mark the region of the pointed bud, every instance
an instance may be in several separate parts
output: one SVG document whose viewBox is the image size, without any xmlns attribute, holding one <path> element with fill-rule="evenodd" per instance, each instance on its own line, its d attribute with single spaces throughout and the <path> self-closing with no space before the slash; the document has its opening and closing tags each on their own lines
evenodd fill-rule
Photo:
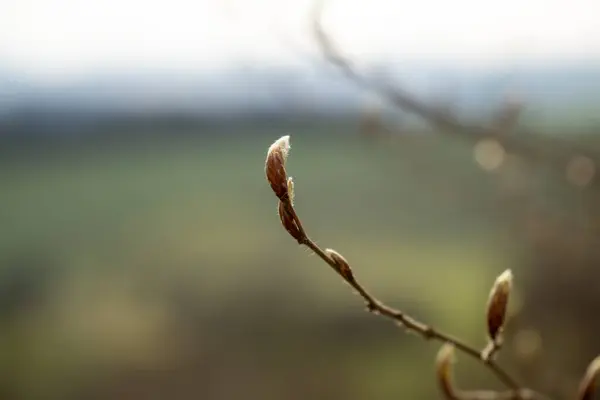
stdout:
<svg viewBox="0 0 600 400">
<path fill-rule="evenodd" d="M 348 262 L 341 254 L 332 249 L 326 249 L 325 252 L 334 263 L 337 271 L 347 282 L 353 282 L 354 280 L 353 274 Z"/>
<path fill-rule="evenodd" d="M 290 235 L 300 243 L 304 240 L 303 235 L 294 218 L 289 209 L 292 205 L 290 203 L 279 201 L 278 208 L 278 212 L 281 222 L 283 226 Z"/>
<path fill-rule="evenodd" d="M 600 355 L 592 361 L 588 367 L 586 372 L 580 384 L 578 393 L 577 400 L 592 400 L 595 391 L 596 381 L 600 373 Z"/>
<path fill-rule="evenodd" d="M 454 387 L 452 377 L 452 365 L 454 361 L 454 347 L 451 345 L 446 343 L 441 348 L 438 353 L 436 361 L 436 372 L 438 383 L 442 392 L 447 399 L 457 399 L 457 393 Z"/>
<path fill-rule="evenodd" d="M 499 343 L 501 334 L 505 321 L 509 297 L 512 285 L 512 273 L 510 269 L 508 269 L 501 274 L 496 280 L 490 292 L 487 308 L 487 324 L 489 336 L 492 342 Z"/>
<path fill-rule="evenodd" d="M 287 179 L 288 197 L 291 205 L 293 205 L 294 199 L 294 183 L 292 177 L 290 177 Z"/>
<path fill-rule="evenodd" d="M 265 165 L 265 171 L 267 179 L 272 189 L 278 198 L 283 201 L 287 201 L 288 191 L 286 170 L 285 169 L 285 165 L 290 148 L 289 135 L 282 137 L 276 141 L 269 147 Z"/>
</svg>

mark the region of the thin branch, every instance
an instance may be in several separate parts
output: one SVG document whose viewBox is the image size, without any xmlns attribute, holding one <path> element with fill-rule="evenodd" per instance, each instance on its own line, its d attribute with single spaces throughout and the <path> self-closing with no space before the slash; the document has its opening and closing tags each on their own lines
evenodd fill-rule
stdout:
<svg viewBox="0 0 600 400">
<path fill-rule="evenodd" d="M 489 391 L 467 392 L 463 393 L 466 399 L 503 399 L 532 400 L 546 400 L 545 396 L 529 389 L 523 389 L 519 383 L 512 377 L 493 359 L 482 360 L 480 351 L 472 346 L 451 335 L 445 333 L 412 317 L 400 310 L 390 307 L 371 294 L 353 275 L 343 277 L 348 284 L 365 300 L 368 310 L 374 314 L 389 318 L 409 331 L 418 334 L 426 340 L 436 340 L 443 343 L 449 343 L 457 349 L 482 363 L 494 373 L 502 383 L 509 388 L 509 392 L 498 393 L 498 397 L 491 395 L 496 392 Z M 340 273 L 339 264 L 309 237 L 305 234 L 303 239 L 298 242 L 309 248 L 335 271 Z M 296 223 L 301 226 L 300 220 L 290 203 L 287 204 Z"/>
<path fill-rule="evenodd" d="M 280 201 L 278 211 L 283 226 L 298 243 L 307 247 L 318 256 L 346 281 L 365 301 L 368 309 L 371 313 L 388 318 L 410 331 L 419 334 L 424 340 L 435 340 L 450 345 L 480 362 L 493 372 L 503 384 L 509 388 L 512 398 L 519 400 L 541 400 L 546 398 L 528 389 L 523 389 L 521 385 L 491 358 L 483 358 L 478 349 L 462 341 L 431 326 L 419 321 L 400 310 L 388 306 L 374 296 L 356 279 L 348 262 L 342 255 L 331 249 L 323 249 L 314 242 L 308 235 L 293 205 L 294 187 L 292 179 L 288 177 L 285 165 L 290 147 L 289 136 L 284 136 L 272 144 L 269 148 L 265 164 L 265 173 L 271 188 Z M 506 285 L 502 285 L 500 289 L 493 289 L 494 298 L 501 295 L 502 299 L 507 300 L 508 296 Z M 504 307 L 500 307 L 505 301 L 493 301 L 494 311 L 497 315 Z M 498 278 L 497 282 L 504 282 L 511 271 L 507 271 Z M 498 318 L 494 318 L 493 332 L 500 330 Z M 490 335 L 495 338 L 496 332 Z"/>
<path fill-rule="evenodd" d="M 313 10 L 312 23 L 313 32 L 324 58 L 339 68 L 351 80 L 360 87 L 378 93 L 392 105 L 402 110 L 416 115 L 442 131 L 455 134 L 459 137 L 471 142 L 487 138 L 497 140 L 507 151 L 517 153 L 529 159 L 547 163 L 558 170 L 563 174 L 570 162 L 577 157 L 585 157 L 593 161 L 596 166 L 600 164 L 600 155 L 594 154 L 587 149 L 579 149 L 571 143 L 557 138 L 542 137 L 538 134 L 521 132 L 518 136 L 505 134 L 505 130 L 502 126 L 484 125 L 462 121 L 447 111 L 420 101 L 416 96 L 401 88 L 392 86 L 388 84 L 384 85 L 359 73 L 351 61 L 344 56 L 324 29 L 321 21 L 324 5 L 324 0 L 317 0 Z M 522 136 L 544 141 L 547 146 L 541 146 L 537 143 L 528 143 Z M 592 179 L 592 185 L 600 190 L 600 179 Z"/>
<path fill-rule="evenodd" d="M 486 365 L 512 392 L 519 393 L 521 389 L 520 384 L 506 372 L 493 360 L 483 361 L 479 350 L 448 334 L 444 333 L 433 327 L 417 320 L 400 310 L 395 309 L 385 304 L 372 295 L 367 289 L 355 279 L 347 280 L 347 281 L 365 301 L 367 305 L 367 309 L 371 312 L 391 319 L 408 330 L 418 334 L 428 340 L 436 340 L 445 343 L 449 343 L 459 350 Z M 337 264 L 312 240 L 307 235 L 302 244 L 310 249 L 331 267 L 338 272 Z"/>
</svg>

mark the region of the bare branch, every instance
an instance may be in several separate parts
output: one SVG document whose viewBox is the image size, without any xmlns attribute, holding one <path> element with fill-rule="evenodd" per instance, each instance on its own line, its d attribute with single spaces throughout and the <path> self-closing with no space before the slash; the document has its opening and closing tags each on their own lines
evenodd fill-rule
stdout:
<svg viewBox="0 0 600 400">
<path fill-rule="evenodd" d="M 492 139 L 498 142 L 506 151 L 517 153 L 527 159 L 550 165 L 564 175 L 572 161 L 583 158 L 589 160 L 595 165 L 600 165 L 600 155 L 592 154 L 589 150 L 577 148 L 572 143 L 556 138 L 549 138 L 533 132 L 522 132 L 518 135 L 511 135 L 505 134 L 507 130 L 511 129 L 519 116 L 520 105 L 506 105 L 494 123 L 488 126 L 461 120 L 446 110 L 422 101 L 407 91 L 389 84 L 384 85 L 359 73 L 351 61 L 345 57 L 325 30 L 322 23 L 322 15 L 324 7 L 324 0 L 317 0 L 312 13 L 312 30 L 324 58 L 339 68 L 350 79 L 360 87 L 376 92 L 394 106 L 404 111 L 417 115 L 441 131 L 451 133 L 470 142 L 476 142 L 482 139 Z M 596 178 L 587 180 L 600 190 L 600 180 Z M 524 139 L 524 137 L 536 139 L 535 143 Z M 543 141 L 545 145 L 541 146 L 539 141 Z"/>
<path fill-rule="evenodd" d="M 492 358 L 482 358 L 479 350 L 472 346 L 456 338 L 418 320 L 400 310 L 390 307 L 371 294 L 357 279 L 348 261 L 337 251 L 330 249 L 323 249 L 309 237 L 292 203 L 289 182 L 284 164 L 289 150 L 289 136 L 285 136 L 274 143 L 269 149 L 267 156 L 265 173 L 273 191 L 279 199 L 283 226 L 298 243 L 307 247 L 327 264 L 364 299 L 368 312 L 388 318 L 408 331 L 417 334 L 426 340 L 435 340 L 450 345 L 454 348 L 470 356 L 492 371 L 501 382 L 510 390 L 506 397 L 498 397 L 503 399 L 530 400 L 544 400 L 544 396 L 528 389 L 525 389 Z M 475 396 L 469 398 L 475 400 Z"/>
</svg>

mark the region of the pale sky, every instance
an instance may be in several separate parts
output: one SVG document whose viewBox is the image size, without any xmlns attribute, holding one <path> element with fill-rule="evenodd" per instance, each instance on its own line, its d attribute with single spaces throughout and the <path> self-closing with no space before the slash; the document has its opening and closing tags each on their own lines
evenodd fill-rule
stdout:
<svg viewBox="0 0 600 400">
<path fill-rule="evenodd" d="M 39 77 L 70 77 L 98 70 L 149 68 L 177 71 L 192 71 L 225 64 L 237 58 L 273 63 L 293 62 L 296 52 L 313 53 L 315 49 L 307 23 L 312 0 L 0 0 L 0 66 Z M 600 0 L 330 0 L 324 19 L 327 28 L 347 53 L 360 60 L 387 53 L 401 59 L 439 58 L 470 63 L 510 63 L 516 60 L 567 59 L 600 59 Z"/>
</svg>

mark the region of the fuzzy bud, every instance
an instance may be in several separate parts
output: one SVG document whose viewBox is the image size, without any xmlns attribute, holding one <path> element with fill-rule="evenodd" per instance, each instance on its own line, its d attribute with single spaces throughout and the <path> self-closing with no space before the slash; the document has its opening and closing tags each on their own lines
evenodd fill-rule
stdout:
<svg viewBox="0 0 600 400">
<path fill-rule="evenodd" d="M 579 386 L 579 392 L 578 390 L 577 400 L 592 400 L 594 396 L 595 391 L 596 381 L 600 373 L 600 355 L 592 361 L 588 367 L 586 372 Z"/>
<path fill-rule="evenodd" d="M 287 180 L 288 196 L 290 204 L 293 205 L 294 199 L 294 183 L 292 177 L 288 177 Z"/>
<path fill-rule="evenodd" d="M 487 324 L 489 337 L 493 343 L 499 343 L 501 333 L 505 323 L 509 298 L 512 286 L 512 273 L 510 269 L 508 269 L 498 276 L 491 290 L 487 306 Z"/>
<path fill-rule="evenodd" d="M 456 388 L 455 390 L 452 377 L 452 365 L 454 361 L 454 347 L 447 343 L 442 346 L 437 355 L 436 362 L 436 373 L 439 386 L 446 399 L 458 399 Z"/>
<path fill-rule="evenodd" d="M 348 262 L 341 254 L 332 249 L 326 249 L 325 252 L 334 263 L 336 267 L 337 272 L 348 282 L 353 282 L 354 280 L 353 274 Z"/>
<path fill-rule="evenodd" d="M 286 135 L 277 140 L 269 147 L 265 165 L 265 171 L 267 179 L 272 189 L 278 198 L 282 201 L 287 201 L 288 194 L 287 175 L 285 165 L 290 149 L 289 135 Z"/>
<path fill-rule="evenodd" d="M 290 235 L 300 243 L 305 239 L 293 216 L 290 211 L 291 203 L 279 201 L 278 208 L 278 212 L 281 222 L 283 226 Z"/>
</svg>

